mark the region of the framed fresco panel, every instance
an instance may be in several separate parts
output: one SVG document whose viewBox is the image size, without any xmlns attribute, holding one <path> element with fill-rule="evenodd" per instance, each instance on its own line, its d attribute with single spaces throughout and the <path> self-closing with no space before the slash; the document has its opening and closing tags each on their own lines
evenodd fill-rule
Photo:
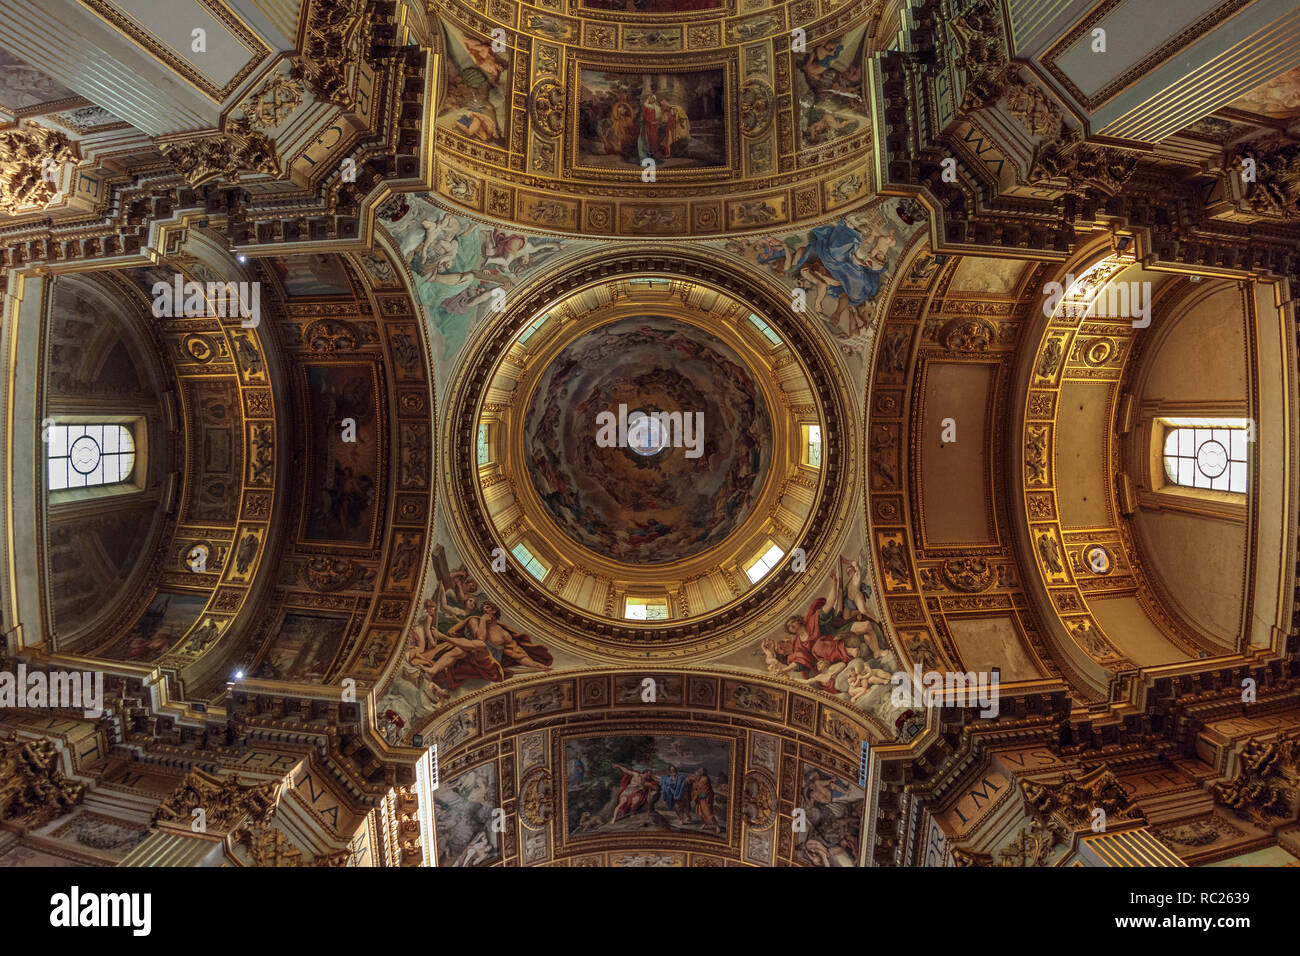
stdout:
<svg viewBox="0 0 1300 956">
<path fill-rule="evenodd" d="M 382 438 L 377 423 L 380 387 L 373 364 L 331 364 L 306 366 L 301 373 L 306 391 L 310 428 L 303 538 L 312 542 L 329 541 L 369 547 L 375 534 L 381 484 Z"/>
<path fill-rule="evenodd" d="M 156 659 L 183 637 L 197 621 L 208 601 L 208 595 L 191 592 L 160 590 L 127 634 L 102 653 L 103 657 L 114 660 L 147 661 Z"/>
<path fill-rule="evenodd" d="M 730 795 L 733 772 L 733 742 L 725 739 L 674 733 L 655 733 L 570 738 L 564 741 L 565 785 L 564 824 L 569 841 L 632 832 L 644 837 L 694 835 L 726 843 L 729 835 Z"/>
<path fill-rule="evenodd" d="M 802 764 L 800 776 L 800 787 L 796 806 L 804 811 L 805 829 L 796 833 L 795 861 L 807 866 L 848 867 L 858 865 L 861 853 L 861 842 L 865 808 L 865 791 L 854 783 L 843 780 L 833 773 L 808 764 Z"/>
<path fill-rule="evenodd" d="M 678 171 L 730 168 L 731 164 L 726 73 L 725 68 L 629 70 L 615 64 L 571 64 L 571 86 L 576 90 L 576 135 L 571 137 L 574 165 L 590 169 L 641 173 L 652 159 L 656 174 Z"/>
<path fill-rule="evenodd" d="M 255 678 L 307 683 L 319 683 L 323 682 L 342 643 L 348 621 L 347 617 L 332 617 L 291 612 L 284 616 L 278 632 L 254 674 Z"/>
<path fill-rule="evenodd" d="M 499 806 L 497 777 L 495 763 L 489 762 L 468 770 L 441 784 L 433 793 L 437 865 L 455 867 L 487 866 L 500 860 L 500 835 L 493 825 L 493 810 Z"/>
<path fill-rule="evenodd" d="M 354 291 L 339 257 L 331 254 L 305 254 L 292 256 L 272 257 L 266 260 L 272 267 L 286 295 L 291 297 L 308 296 L 349 295 Z"/>
<path fill-rule="evenodd" d="M 444 24 L 446 88 L 436 121 L 438 127 L 475 142 L 504 148 L 508 143 L 511 87 L 511 55 L 509 49 L 495 49 L 491 39 L 457 27 L 448 22 Z"/>
<path fill-rule="evenodd" d="M 801 148 L 818 147 L 868 129 L 870 125 L 869 109 L 864 96 L 861 52 L 866 27 L 859 27 L 842 34 L 838 34 L 809 43 L 807 51 L 795 57 L 795 72 L 799 130 Z"/>
</svg>

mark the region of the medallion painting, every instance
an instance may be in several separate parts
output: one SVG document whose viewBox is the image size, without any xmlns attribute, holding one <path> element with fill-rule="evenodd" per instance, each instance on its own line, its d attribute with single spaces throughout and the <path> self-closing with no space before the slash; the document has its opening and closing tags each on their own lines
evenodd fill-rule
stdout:
<svg viewBox="0 0 1300 956">
<path fill-rule="evenodd" d="M 867 105 L 863 95 L 862 50 L 865 26 L 848 32 L 809 42 L 808 49 L 797 62 L 796 85 L 799 107 L 800 142 L 803 148 L 819 146 L 867 129 L 871 126 Z"/>
<path fill-rule="evenodd" d="M 105 657 L 116 660 L 137 661 L 155 660 L 180 639 L 194 625 L 207 603 L 207 596 L 185 592 L 159 591 L 150 605 L 141 615 L 127 635 L 101 654 Z"/>
<path fill-rule="evenodd" d="M 461 867 L 488 865 L 499 859 L 499 835 L 493 827 L 493 810 L 498 806 L 495 764 L 488 763 L 463 773 L 438 787 L 433 793 L 438 866 Z"/>
<path fill-rule="evenodd" d="M 865 792 L 859 787 L 843 780 L 833 774 L 805 764 L 802 768 L 798 806 L 804 811 L 805 829 L 796 832 L 795 859 L 805 865 L 836 867 L 856 866 L 860 857 L 862 828 L 865 806 Z"/>
<path fill-rule="evenodd" d="M 560 530 L 576 543 L 612 559 L 641 565 L 669 563 L 687 558 L 721 542 L 745 520 L 761 490 L 771 459 L 772 427 L 767 405 L 744 361 L 724 342 L 688 324 L 652 317 L 625 318 L 580 336 L 555 358 L 538 383 L 526 420 L 524 440 L 534 489 Z M 610 447 L 599 441 L 596 426 L 600 413 L 621 408 L 653 415 L 662 412 L 691 416 L 693 447 L 663 445 L 670 435 L 660 435 L 655 447 Z"/>
<path fill-rule="evenodd" d="M 566 788 L 566 822 L 571 839 L 617 833 L 699 834 L 725 840 L 728 823 L 732 746 L 727 740 L 681 735 L 575 737 L 565 742 Z"/>
<path fill-rule="evenodd" d="M 692 168 L 720 166 L 726 163 L 724 73 L 719 69 L 674 73 L 636 73 L 584 68 L 580 70 L 577 161 L 580 165 L 608 169 L 641 169 L 646 160 L 653 160 L 658 169 Z"/>
<path fill-rule="evenodd" d="M 491 40 L 458 29 L 448 24 L 444 26 L 447 72 L 447 85 L 438 114 L 437 125 L 477 142 L 499 146 L 507 146 L 511 74 L 510 53 L 505 49 L 495 50 Z"/>
<path fill-rule="evenodd" d="M 314 495 L 306 520 L 305 536 L 308 540 L 370 543 L 376 514 L 376 492 L 379 463 L 379 439 L 375 425 L 376 401 L 373 367 L 367 365 L 310 366 L 305 371 L 311 416 L 311 454 L 308 481 L 309 493 Z"/>
</svg>

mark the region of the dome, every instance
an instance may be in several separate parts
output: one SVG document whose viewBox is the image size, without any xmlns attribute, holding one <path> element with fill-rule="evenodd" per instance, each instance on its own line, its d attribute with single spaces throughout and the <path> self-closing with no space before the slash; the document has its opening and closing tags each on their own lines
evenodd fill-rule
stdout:
<svg viewBox="0 0 1300 956">
<path fill-rule="evenodd" d="M 826 373 L 836 359 L 785 301 L 729 269 L 701 260 L 667 269 L 657 251 L 645 249 L 583 261 L 568 272 L 565 280 L 518 297 L 519 305 L 480 325 L 451 395 L 443 461 L 455 499 L 444 515 L 470 575 L 505 587 L 512 612 L 550 622 L 563 621 L 562 638 L 605 654 L 673 647 L 673 654 L 721 651 L 736 638 L 735 624 L 768 607 L 803 576 L 802 560 L 835 527 L 831 516 L 845 506 L 840 439 L 848 412 Z"/>
<path fill-rule="evenodd" d="M 523 450 L 529 461 L 531 485 L 560 532 L 586 549 L 632 565 L 673 563 L 696 555 L 736 532 L 753 510 L 772 461 L 772 425 L 767 405 L 753 372 L 737 352 L 715 336 L 685 322 L 649 315 L 624 318 L 584 333 L 561 350 L 542 373 L 525 418 Z"/>
</svg>

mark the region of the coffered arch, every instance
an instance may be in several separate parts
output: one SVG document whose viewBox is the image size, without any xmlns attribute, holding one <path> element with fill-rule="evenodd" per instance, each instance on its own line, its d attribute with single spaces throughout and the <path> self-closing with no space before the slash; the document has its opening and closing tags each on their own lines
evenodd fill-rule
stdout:
<svg viewBox="0 0 1300 956">
<path fill-rule="evenodd" d="M 1164 277 L 1145 274 L 1129 262 L 1111 257 L 1109 245 L 1095 244 L 1052 280 L 1066 287 L 1058 300 L 1044 300 L 1028 334 L 1039 349 L 1020 364 L 1032 377 L 1029 389 L 1017 395 L 1018 422 L 1011 427 L 1019 453 L 1009 457 L 1008 475 L 1018 500 L 1015 514 L 1028 588 L 1039 604 L 1053 641 L 1068 640 L 1060 650 L 1100 692 L 1114 674 L 1151 664 L 1188 660 L 1204 650 L 1175 628 L 1162 629 L 1150 624 L 1136 597 L 1140 573 L 1120 541 L 1110 462 L 1114 444 L 1106 439 L 1118 400 L 1117 385 L 1136 332 L 1127 303 L 1117 315 L 1105 310 L 1106 290 L 1133 280 L 1157 288 Z M 1085 616 L 1094 604 L 1114 615 L 1140 613 L 1141 629 L 1128 617 L 1111 617 L 1106 628 L 1097 616 Z"/>
<path fill-rule="evenodd" d="M 90 626 L 63 635 L 27 614 L 24 645 L 58 660 L 91 661 L 111 674 L 163 674 L 163 698 L 208 712 L 225 706 L 230 680 L 247 677 L 256 684 L 378 679 L 402 648 L 400 633 L 425 570 L 423 538 L 434 511 L 433 393 L 426 338 L 402 268 L 387 257 L 382 243 L 354 254 L 314 253 L 260 259 L 236 254 L 206 226 L 192 222 L 163 233 L 151 261 L 78 275 L 75 270 L 31 283 L 81 290 L 81 313 L 116 303 L 139 322 L 140 377 L 158 385 L 152 413 L 133 391 L 105 387 L 107 406 L 127 400 L 147 419 L 148 485 L 140 494 L 157 511 L 152 536 L 137 540 L 147 548 L 135 578 Z M 154 315 L 159 282 L 171 290 L 175 283 L 247 283 L 257 312 L 250 319 L 217 313 L 211 301 L 191 315 Z M 93 396 L 96 389 L 60 365 L 51 380 Z M 65 346 L 57 353 L 67 365 L 83 353 Z M 102 318 L 83 315 L 86 329 Z M 84 522 L 87 503 L 72 516 Z"/>
<path fill-rule="evenodd" d="M 868 524 L 883 600 L 898 648 L 922 670 L 999 673 L 1003 687 L 1041 688 L 1068 676 L 1043 639 L 1043 621 L 1025 593 L 1028 585 L 1017 547 L 1013 508 L 1002 477 L 1008 452 L 1003 423 L 1014 418 L 1012 374 L 1019 346 L 1041 300 L 1039 290 L 1046 267 L 1034 261 L 937 254 L 922 242 L 902 261 L 885 308 L 871 375 L 869 418 L 866 437 Z"/>
<path fill-rule="evenodd" d="M 1258 496 L 1258 483 L 1270 450 L 1261 449 L 1251 427 L 1247 427 L 1247 485 L 1241 493 L 1211 492 L 1174 485 L 1165 473 L 1164 446 L 1173 421 L 1206 420 L 1250 424 L 1258 420 L 1260 402 L 1251 369 L 1255 335 L 1248 315 L 1249 284 L 1210 279 L 1195 283 L 1183 279 L 1163 300 L 1149 337 L 1138 338 L 1126 379 L 1126 399 L 1132 406 L 1129 433 L 1120 450 L 1132 509 L 1129 520 L 1150 581 L 1184 629 L 1227 651 L 1240 651 L 1246 622 L 1249 528 L 1258 519 L 1249 503 Z"/>
<path fill-rule="evenodd" d="M 870 801 L 862 785 L 860 741 L 876 735 L 858 716 L 820 696 L 760 677 L 695 670 L 650 669 L 644 673 L 592 668 L 560 676 L 536 677 L 466 699 L 465 705 L 423 727 L 424 739 L 438 744 L 439 787 L 417 777 L 421 821 L 426 825 L 424 850 L 429 865 L 693 866 L 860 865 L 868 850 Z M 629 803 L 614 800 L 620 776 L 649 765 L 651 759 L 681 770 L 684 800 L 673 790 L 670 775 L 660 770 L 638 800 L 634 819 Z M 472 848 L 463 818 L 486 807 L 503 809 L 498 839 Z M 790 825 L 797 812 L 810 822 L 803 829 Z"/>
<path fill-rule="evenodd" d="M 428 341 L 405 274 L 380 242 L 355 252 L 321 251 L 285 256 L 247 257 L 273 305 L 273 334 L 284 370 L 287 397 L 280 424 L 285 434 L 280 452 L 292 464 L 285 493 L 293 505 L 276 509 L 282 543 L 269 570 L 257 613 L 222 657 L 221 665 L 193 684 L 193 696 L 220 706 L 232 679 L 251 688 L 334 685 L 348 678 L 363 686 L 377 680 L 392 665 L 402 646 L 401 634 L 427 570 L 427 533 L 432 520 L 436 457 L 432 434 L 434 392 Z"/>
<path fill-rule="evenodd" d="M 47 651 L 97 657 L 128 669 L 146 662 L 169 668 L 179 681 L 193 680 L 212 670 L 231 645 L 221 639 L 257 612 L 255 607 L 268 585 L 258 569 L 272 565 L 279 540 L 272 505 L 284 475 L 276 470 L 276 404 L 284 400 L 283 371 L 262 319 L 274 306 L 254 298 L 256 318 L 245 324 L 236 308 L 209 296 L 209 282 L 255 282 L 221 242 L 196 229 L 172 234 L 153 261 L 94 273 L 84 280 L 70 273 L 67 281 L 97 281 L 111 300 L 136 313 L 149 331 L 142 369 L 152 364 L 162 370 L 167 388 L 157 397 L 157 412 L 138 446 L 166 533 L 152 542 L 145 579 L 93 629 L 61 642 L 56 631 Z M 172 293 L 179 282 L 183 295 L 171 308 Z M 141 628 L 147 620 L 152 638 L 143 640 Z M 158 294 L 166 286 L 166 303 Z"/>
<path fill-rule="evenodd" d="M 437 190 L 457 207 L 552 231 L 603 236 L 712 235 L 788 226 L 818 218 L 864 198 L 869 192 L 870 113 L 864 67 L 883 5 L 879 0 L 860 0 L 833 11 L 802 0 L 778 3 L 756 11 L 730 0 L 698 4 L 684 12 L 671 3 L 645 4 L 636 11 L 598 0 L 543 11 L 507 0 L 479 8 L 454 0 L 434 3 L 441 35 L 443 80 L 435 113 L 438 149 Z M 652 117 L 639 139 L 637 114 Z"/>
<path fill-rule="evenodd" d="M 1253 280 L 1200 279 L 1147 270 L 1103 241 L 1086 250 L 1050 278 L 1065 290 L 1036 318 L 1017 370 L 1017 403 L 1024 415 L 1010 425 L 1021 452 L 1009 466 L 1008 479 L 1023 503 L 1015 509 L 1018 547 L 1032 594 L 1059 648 L 1058 661 L 1071 660 L 1085 680 L 1113 696 L 1136 670 L 1246 651 L 1253 627 L 1243 619 L 1241 597 L 1207 610 L 1218 588 L 1198 571 L 1201 561 L 1214 568 L 1214 580 L 1240 582 L 1242 593 L 1251 594 L 1247 579 L 1257 563 L 1247 542 L 1254 516 L 1250 489 L 1240 501 L 1219 502 L 1219 509 L 1181 508 L 1187 498 L 1174 498 L 1170 508 L 1198 523 L 1171 534 L 1160 491 L 1164 475 L 1153 468 L 1155 430 L 1172 409 L 1194 410 L 1197 417 L 1216 410 L 1253 421 L 1259 398 L 1250 370 L 1256 363 L 1247 314 L 1263 296 Z M 1251 478 L 1263 465 L 1252 457 Z M 1181 372 L 1169 378 L 1173 363 Z M 1187 374 L 1200 363 L 1201 374 Z"/>
<path fill-rule="evenodd" d="M 1284 331 L 1290 304 L 1278 301 L 1276 284 L 1183 276 L 1162 300 L 1150 336 L 1138 340 L 1124 382 L 1124 403 L 1115 431 L 1124 436 L 1120 449 L 1122 503 L 1153 589 L 1188 632 L 1202 635 L 1213 647 L 1235 653 L 1276 644 L 1275 563 L 1266 556 L 1270 545 L 1295 517 L 1277 493 L 1295 467 L 1277 430 L 1292 413 L 1296 396 L 1286 376 L 1279 377 L 1291 341 Z M 1231 456 L 1245 459 L 1241 491 L 1219 491 L 1174 485 L 1162 459 L 1171 428 L 1206 421 L 1240 428 Z"/>
</svg>

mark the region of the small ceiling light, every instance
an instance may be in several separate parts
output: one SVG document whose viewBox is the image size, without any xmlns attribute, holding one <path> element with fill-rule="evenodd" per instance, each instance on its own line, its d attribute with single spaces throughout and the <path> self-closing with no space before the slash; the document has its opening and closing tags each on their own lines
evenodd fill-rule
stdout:
<svg viewBox="0 0 1300 956">
<path fill-rule="evenodd" d="M 244 679 L 244 672 L 241 670 L 237 670 L 234 675 L 234 679 L 239 680 Z"/>
<path fill-rule="evenodd" d="M 239 254 L 237 257 L 237 261 L 242 264 L 247 262 L 247 256 L 243 254 Z"/>
</svg>

